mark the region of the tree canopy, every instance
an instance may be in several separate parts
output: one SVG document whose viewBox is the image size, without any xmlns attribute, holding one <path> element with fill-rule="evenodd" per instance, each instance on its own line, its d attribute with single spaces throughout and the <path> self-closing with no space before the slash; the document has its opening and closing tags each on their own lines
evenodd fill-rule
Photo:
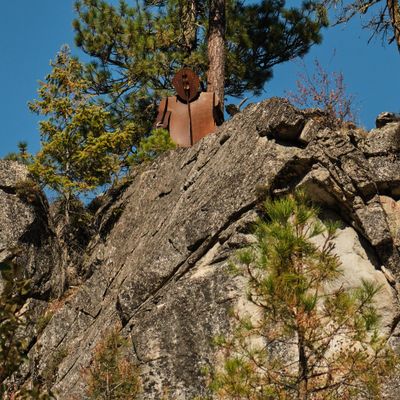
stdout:
<svg viewBox="0 0 400 400">
<path fill-rule="evenodd" d="M 134 124 L 126 125 L 124 129 L 110 130 L 108 125 L 109 113 L 100 105 L 93 102 L 93 96 L 87 93 L 88 83 L 83 74 L 83 65 L 76 59 L 71 57 L 69 48 L 64 46 L 51 64 L 53 68 L 39 89 L 39 98 L 30 103 L 31 110 L 48 118 L 40 123 L 42 145 L 41 149 L 30 166 L 30 171 L 44 184 L 61 194 L 68 203 L 76 193 L 89 191 L 96 187 L 110 182 L 114 174 L 118 173 L 121 165 L 121 159 L 128 152 L 129 146 L 135 133 L 135 128 Z"/>
<path fill-rule="evenodd" d="M 74 23 L 77 45 L 92 58 L 86 69 L 91 91 L 101 96 L 115 118 L 121 122 L 130 120 L 141 121 L 143 126 L 148 128 L 154 117 L 154 109 L 159 98 L 172 89 L 171 81 L 175 72 L 183 66 L 192 67 L 205 83 L 208 67 L 207 40 L 210 6 L 213 2 L 194 0 L 190 1 L 176 0 L 139 0 L 133 6 L 122 0 L 117 7 L 104 0 L 77 0 L 76 5 L 77 17 Z M 247 91 L 259 94 L 267 80 L 271 78 L 274 65 L 305 54 L 312 45 L 321 41 L 320 29 L 327 24 L 323 7 L 319 7 L 315 1 L 308 1 L 298 8 L 285 8 L 285 0 L 265 0 L 250 4 L 235 0 L 225 0 L 226 20 L 225 47 L 225 95 L 240 96 Z"/>
<path fill-rule="evenodd" d="M 69 49 L 65 46 L 51 64 L 52 70 L 39 89 L 39 98 L 30 104 L 31 111 L 48 118 L 40 123 L 42 147 L 29 168 L 44 184 L 60 193 L 67 203 L 75 193 L 86 192 L 110 182 L 126 162 L 144 160 L 171 146 L 164 134 L 158 132 L 151 140 L 143 142 L 151 133 L 159 98 L 172 92 L 172 77 L 182 66 L 190 67 L 219 94 L 223 104 L 224 95 L 239 96 L 246 92 L 260 94 L 266 81 L 271 78 L 274 65 L 305 54 L 312 45 L 321 41 L 320 29 L 327 23 L 323 8 L 315 0 L 308 1 L 296 8 L 285 8 L 285 0 L 264 0 L 250 4 L 236 0 L 213 0 L 209 1 L 191 0 L 137 0 L 133 5 L 123 0 L 116 6 L 105 0 L 77 0 L 75 4 L 77 17 L 74 23 L 76 45 L 91 58 L 86 64 L 71 56 Z M 218 70 L 215 74 L 209 73 L 214 67 Z M 211 53 L 216 55 L 215 60 L 211 59 Z M 215 39 L 216 46 L 210 44 Z"/>
</svg>

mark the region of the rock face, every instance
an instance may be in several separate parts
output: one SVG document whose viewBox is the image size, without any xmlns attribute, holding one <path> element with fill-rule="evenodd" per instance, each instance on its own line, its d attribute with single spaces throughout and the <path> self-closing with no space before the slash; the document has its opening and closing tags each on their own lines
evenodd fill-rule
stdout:
<svg viewBox="0 0 400 400">
<path fill-rule="evenodd" d="M 31 280 L 31 298 L 36 299 L 44 299 L 61 294 L 60 281 L 62 274 L 59 268 L 58 245 L 49 223 L 47 203 L 44 196 L 28 177 L 28 172 L 25 166 L 12 161 L 6 161 L 0 160 L 0 262 L 14 258 L 21 267 L 21 275 Z"/>
<path fill-rule="evenodd" d="M 208 136 L 191 148 L 173 151 L 133 171 L 127 184 L 119 191 L 114 191 L 97 212 L 96 226 L 98 232 L 89 245 L 78 267 L 86 281 L 69 293 L 30 350 L 30 367 L 21 371 L 22 379 L 40 379 L 61 351 L 52 379 L 48 383 L 61 399 L 84 398 L 85 386 L 81 371 L 90 365 L 96 344 L 115 326 L 131 340 L 133 357 L 140 366 L 144 399 L 161 399 L 164 394 L 173 399 L 190 399 L 205 392 L 203 366 L 213 362 L 214 350 L 211 345 L 212 338 L 230 329 L 229 311 L 243 296 L 243 284 L 226 272 L 227 259 L 238 249 L 251 242 L 250 227 L 257 217 L 257 207 L 265 195 L 277 195 L 291 191 L 297 186 L 305 187 L 313 199 L 344 222 L 335 245 L 344 270 L 343 284 L 350 286 L 356 285 L 365 277 L 383 285 L 377 304 L 383 317 L 382 329 L 392 334 L 395 344 L 399 311 L 397 294 L 400 280 L 400 261 L 398 249 L 398 216 L 393 214 L 399 194 L 399 169 L 396 165 L 400 148 L 400 123 L 390 123 L 362 138 L 355 131 L 333 132 L 315 120 L 315 113 L 297 110 L 284 100 L 275 98 L 248 107 L 222 126 L 216 134 Z M 1 243 L 13 243 L 27 227 L 5 241 L 1 235 Z M 30 219 L 25 217 L 20 226 L 28 226 Z M 1 227 L 11 223 L 1 216 Z M 2 201 L 11 194 L 0 192 Z"/>
</svg>

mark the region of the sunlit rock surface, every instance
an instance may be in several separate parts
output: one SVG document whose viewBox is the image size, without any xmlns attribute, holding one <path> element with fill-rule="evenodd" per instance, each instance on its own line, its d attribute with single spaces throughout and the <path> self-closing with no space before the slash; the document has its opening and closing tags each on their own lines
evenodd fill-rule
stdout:
<svg viewBox="0 0 400 400">
<path fill-rule="evenodd" d="M 173 399 L 191 399 L 205 391 L 203 367 L 214 361 L 213 337 L 230 330 L 229 310 L 243 297 L 243 284 L 226 271 L 227 261 L 237 249 L 251 242 L 251 226 L 256 219 L 260 203 L 266 195 L 285 194 L 297 186 L 304 187 L 324 211 L 334 214 L 343 223 L 335 246 L 343 265 L 343 284 L 351 288 L 367 278 L 383 286 L 376 303 L 382 315 L 382 330 L 391 333 L 396 346 L 398 314 L 397 290 L 400 280 L 400 268 L 397 206 L 400 178 L 398 166 L 400 123 L 392 122 L 363 136 L 356 130 L 333 131 L 315 119 L 315 111 L 298 111 L 285 100 L 274 98 L 248 107 L 219 128 L 218 132 L 205 138 L 193 147 L 169 152 L 150 164 L 143 165 L 132 171 L 129 182 L 108 194 L 97 212 L 95 222 L 96 234 L 75 266 L 84 282 L 71 289 L 42 333 L 33 339 L 29 366 L 21 369 L 22 379 L 39 379 L 60 349 L 67 349 L 53 376 L 52 386 L 59 399 L 84 398 L 85 386 L 82 371 L 90 365 L 95 345 L 115 326 L 131 340 L 131 357 L 140 365 L 144 399 L 159 399 L 166 393 Z M 32 207 L 21 203 L 8 187 L 13 187 L 13 179 L 5 178 L 7 171 L 2 171 L 0 187 L 0 240 L 3 252 L 20 240 L 36 218 Z M 55 292 L 60 283 L 41 279 L 40 293 Z M 53 256 L 49 257 L 49 278 L 58 267 Z M 48 252 L 44 241 L 35 244 L 37 252 Z M 396 398 L 389 388 L 387 398 Z"/>
</svg>

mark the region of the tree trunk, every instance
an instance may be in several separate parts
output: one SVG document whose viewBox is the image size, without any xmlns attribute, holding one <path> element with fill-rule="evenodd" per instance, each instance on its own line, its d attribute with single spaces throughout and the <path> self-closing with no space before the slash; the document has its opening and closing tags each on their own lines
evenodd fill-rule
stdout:
<svg viewBox="0 0 400 400">
<path fill-rule="evenodd" d="M 308 377 L 309 373 L 308 368 L 308 360 L 306 352 L 304 336 L 304 332 L 301 321 L 297 323 L 298 329 L 297 333 L 298 337 L 298 345 L 299 367 L 298 376 L 299 380 L 298 393 L 298 400 L 308 400 L 309 396 L 308 395 Z"/>
<path fill-rule="evenodd" d="M 387 6 L 389 11 L 391 22 L 392 28 L 393 26 L 394 36 L 399 51 L 400 53 L 400 10 L 399 1 L 397 0 L 387 0 Z"/>
<path fill-rule="evenodd" d="M 223 110 L 225 77 L 225 33 L 226 29 L 225 8 L 225 0 L 210 0 L 209 22 L 208 37 L 208 54 L 209 68 L 207 74 L 207 91 L 216 93 L 219 99 L 221 105 L 221 109 Z"/>
</svg>

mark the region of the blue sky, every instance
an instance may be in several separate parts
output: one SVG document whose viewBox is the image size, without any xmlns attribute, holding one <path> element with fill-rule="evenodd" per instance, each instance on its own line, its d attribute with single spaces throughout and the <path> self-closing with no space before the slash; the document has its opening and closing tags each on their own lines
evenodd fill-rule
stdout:
<svg viewBox="0 0 400 400">
<path fill-rule="evenodd" d="M 27 102 L 35 98 L 39 80 L 43 79 L 50 70 L 49 62 L 64 43 L 70 44 L 76 56 L 81 54 L 73 45 L 73 30 L 71 24 L 74 16 L 72 0 L 14 0 L 4 2 L 0 16 L 0 51 L 2 58 L 0 65 L 0 74 L 2 97 L 0 105 L 1 137 L 0 157 L 11 151 L 16 150 L 16 143 L 22 139 L 28 142 L 30 151 L 34 152 L 38 151 L 40 140 L 38 125 L 38 118 L 27 109 Z M 355 96 L 359 115 L 359 123 L 368 129 L 373 128 L 376 115 L 383 111 L 400 112 L 400 55 L 394 45 L 382 47 L 380 39 L 367 43 L 371 32 L 361 29 L 358 17 L 346 26 L 325 30 L 323 44 L 313 47 L 304 60 L 310 73 L 313 61 L 316 57 L 325 69 L 333 71 L 341 71 L 344 75 L 348 92 Z M 284 96 L 286 91 L 294 90 L 297 75 L 302 69 L 300 61 L 292 61 L 275 67 L 273 79 L 267 83 L 263 97 Z M 300 2 L 290 1 L 293 5 Z M 250 101 L 260 100 L 254 98 Z"/>
</svg>

